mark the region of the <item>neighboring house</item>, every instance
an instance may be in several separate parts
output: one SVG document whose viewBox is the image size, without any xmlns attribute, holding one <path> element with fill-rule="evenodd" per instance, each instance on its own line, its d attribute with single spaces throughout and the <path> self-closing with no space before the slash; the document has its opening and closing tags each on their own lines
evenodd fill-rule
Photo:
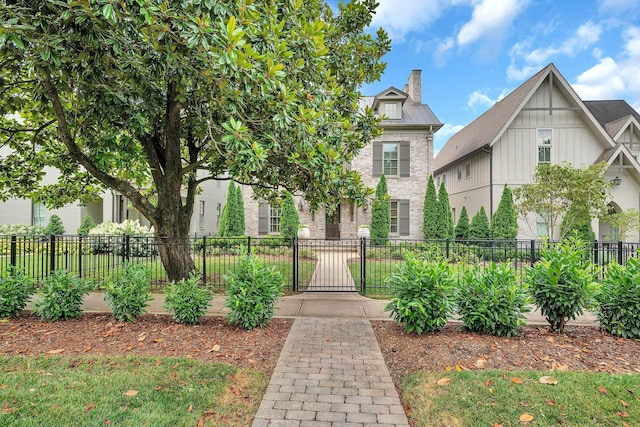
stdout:
<svg viewBox="0 0 640 427">
<path fill-rule="evenodd" d="M 544 68 L 448 140 L 434 160 L 434 176 L 437 184 L 445 182 L 456 223 L 463 205 L 471 218 L 483 205 L 489 216 L 495 213 L 505 184 L 512 188 L 531 182 L 537 164 L 567 162 L 578 168 L 601 162 L 607 162 L 606 177 L 618 184 L 612 188 L 610 210 L 618 211 L 640 207 L 640 167 L 637 156 L 640 152 L 640 116 L 624 101 L 582 101 L 570 85 L 552 63 Z M 533 213 L 526 218 L 519 218 L 519 238 L 534 238 L 548 233 Z M 608 224 L 594 219 L 592 225 L 598 239 L 605 240 L 616 238 L 616 231 Z M 630 239 L 639 240 L 637 233 Z M 552 236 L 557 237 L 557 229 Z"/>
<path fill-rule="evenodd" d="M 391 207 L 391 238 L 422 238 L 423 208 L 424 197 L 433 159 L 433 134 L 443 126 L 427 104 L 422 103 L 421 88 L 421 70 L 413 70 L 403 90 L 391 87 L 374 96 L 366 96 L 361 101 L 362 107 L 369 106 L 386 118 L 379 123 L 384 133 L 364 148 L 349 166 L 360 173 L 366 185 L 374 189 L 383 173 L 386 177 Z M 300 223 L 309 225 L 311 238 L 326 239 L 356 238 L 359 225 L 371 223 L 371 209 L 367 206 L 359 209 L 351 200 L 344 200 L 333 214 L 327 214 L 323 209 L 310 213 L 309 206 L 299 195 L 295 200 L 299 210 Z M 280 208 L 255 200 L 250 186 L 243 186 L 242 190 L 245 203 L 247 234 L 257 236 L 279 234 L 279 222 Z"/>
<path fill-rule="evenodd" d="M 56 214 L 61 218 L 66 234 L 75 234 L 80 225 L 83 216 L 89 215 L 96 224 L 104 222 L 113 222 L 120 223 L 127 219 L 138 220 L 141 224 L 149 226 L 149 222 L 135 209 L 131 205 L 126 197 L 112 190 L 102 192 L 100 199 L 86 205 L 70 204 L 58 209 L 48 209 L 41 203 L 26 199 L 13 198 L 0 203 L 0 225 L 9 224 L 20 224 L 46 226 L 52 214 Z M 215 234 L 220 213 L 225 201 L 228 183 L 224 181 L 207 181 L 201 185 L 202 191 L 196 197 L 190 229 L 190 234 Z M 43 179 L 44 183 L 52 183 L 57 181 L 58 171 L 54 169 L 49 169 Z"/>
</svg>

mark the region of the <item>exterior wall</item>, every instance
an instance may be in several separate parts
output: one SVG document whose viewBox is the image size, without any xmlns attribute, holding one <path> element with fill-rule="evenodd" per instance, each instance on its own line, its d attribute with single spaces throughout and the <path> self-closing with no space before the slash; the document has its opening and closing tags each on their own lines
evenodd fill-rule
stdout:
<svg viewBox="0 0 640 427">
<path fill-rule="evenodd" d="M 217 227 L 221 209 L 224 205 L 226 201 L 228 185 L 228 181 L 214 180 L 209 180 L 200 185 L 201 193 L 195 197 L 194 210 L 190 225 L 190 233 L 202 235 L 215 235 L 217 231 Z M 201 216 L 201 202 L 204 202 L 204 212 Z M 220 207 L 220 212 L 218 209 L 218 204 Z"/>
</svg>

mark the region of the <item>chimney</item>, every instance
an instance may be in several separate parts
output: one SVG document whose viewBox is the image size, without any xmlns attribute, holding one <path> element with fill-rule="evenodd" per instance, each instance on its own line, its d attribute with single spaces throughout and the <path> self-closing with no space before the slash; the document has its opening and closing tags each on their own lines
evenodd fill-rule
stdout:
<svg viewBox="0 0 640 427">
<path fill-rule="evenodd" d="M 409 76 L 408 82 L 406 86 L 406 91 L 413 101 L 414 103 L 419 104 L 421 103 L 421 70 L 412 70 Z"/>
</svg>

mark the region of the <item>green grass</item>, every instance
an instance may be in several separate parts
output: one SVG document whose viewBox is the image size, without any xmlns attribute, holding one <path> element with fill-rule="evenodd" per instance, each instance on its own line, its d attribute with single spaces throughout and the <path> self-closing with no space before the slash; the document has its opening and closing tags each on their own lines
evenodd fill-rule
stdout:
<svg viewBox="0 0 640 427">
<path fill-rule="evenodd" d="M 614 375 L 606 373 L 586 372 L 487 371 L 463 371 L 459 372 L 423 372 L 406 376 L 402 389 L 403 399 L 410 407 L 417 426 L 475 427 L 500 425 L 505 426 L 607 426 L 640 425 L 640 375 Z M 557 379 L 558 385 L 539 384 L 539 378 L 549 374 Z M 522 414 L 530 414 L 534 419 L 525 425 L 519 420 Z M 444 385 L 436 384 L 444 377 L 449 378 L 451 383 Z"/>
<path fill-rule="evenodd" d="M 214 426 L 218 425 L 243 426 L 250 425 L 268 380 L 258 371 L 238 370 L 232 366 L 179 358 L 117 357 L 14 357 L 0 356 L 0 426 L 94 426 L 103 425 L 126 426 L 196 426 L 201 418 L 206 421 L 204 425 Z"/>
<path fill-rule="evenodd" d="M 366 297 L 374 298 L 391 298 L 394 289 L 384 283 L 385 278 L 390 275 L 396 265 L 404 263 L 404 261 L 397 259 L 386 259 L 382 260 L 367 260 L 367 267 Z M 361 264 L 359 260 L 354 262 L 348 262 L 349 268 L 355 283 L 360 283 L 361 275 Z"/>
</svg>

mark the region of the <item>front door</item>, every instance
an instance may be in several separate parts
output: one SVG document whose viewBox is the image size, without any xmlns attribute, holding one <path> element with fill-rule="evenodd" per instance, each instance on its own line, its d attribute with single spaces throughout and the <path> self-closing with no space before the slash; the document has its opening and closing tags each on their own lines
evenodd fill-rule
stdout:
<svg viewBox="0 0 640 427">
<path fill-rule="evenodd" d="M 327 211 L 326 216 L 326 227 L 325 234 L 327 240 L 340 240 L 340 205 L 338 205 L 334 211 L 330 215 Z"/>
</svg>

